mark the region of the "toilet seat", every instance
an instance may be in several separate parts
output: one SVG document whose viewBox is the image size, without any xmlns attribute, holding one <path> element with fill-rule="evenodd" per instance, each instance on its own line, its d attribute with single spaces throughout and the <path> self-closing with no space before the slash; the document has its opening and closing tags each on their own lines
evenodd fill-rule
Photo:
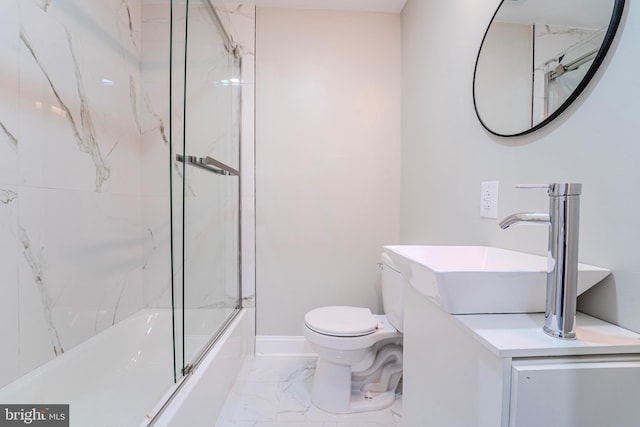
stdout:
<svg viewBox="0 0 640 427">
<path fill-rule="evenodd" d="M 378 327 L 378 321 L 368 308 L 341 306 L 329 306 L 315 309 L 308 312 L 305 316 L 305 325 L 313 331 L 320 334 L 338 337 L 354 337 L 370 335 L 376 331 Z"/>
</svg>

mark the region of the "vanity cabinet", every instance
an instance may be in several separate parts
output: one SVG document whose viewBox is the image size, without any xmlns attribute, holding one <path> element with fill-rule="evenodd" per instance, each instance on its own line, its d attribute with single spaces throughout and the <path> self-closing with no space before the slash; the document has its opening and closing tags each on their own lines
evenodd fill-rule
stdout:
<svg viewBox="0 0 640 427">
<path fill-rule="evenodd" d="M 518 427 L 563 426 L 638 426 L 640 422 L 640 406 L 638 400 L 640 396 L 640 357 L 573 357 L 571 358 L 542 358 L 518 360 L 512 361 L 509 426 Z"/>
<path fill-rule="evenodd" d="M 405 302 L 403 424 L 408 427 L 600 427 L 604 426 L 627 427 L 640 425 L 640 335 L 580 313 L 576 323 L 577 341 L 565 341 L 550 337 L 542 332 L 544 314 L 449 315 L 409 285 L 405 286 Z"/>
</svg>

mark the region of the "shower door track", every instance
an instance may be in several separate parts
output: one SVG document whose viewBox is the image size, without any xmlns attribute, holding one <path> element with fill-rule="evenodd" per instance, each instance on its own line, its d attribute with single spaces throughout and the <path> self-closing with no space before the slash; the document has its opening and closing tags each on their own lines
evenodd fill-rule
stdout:
<svg viewBox="0 0 640 427">
<path fill-rule="evenodd" d="M 169 397 L 160 408 L 147 425 L 147 427 L 153 426 L 160 418 L 181 390 L 185 385 L 196 369 L 207 355 L 212 348 L 216 345 L 220 338 L 226 331 L 241 311 L 241 307 L 237 307 L 215 334 L 205 348 L 200 353 L 192 363 L 185 366 L 183 372 L 183 376 L 177 384 L 175 388 Z"/>
</svg>

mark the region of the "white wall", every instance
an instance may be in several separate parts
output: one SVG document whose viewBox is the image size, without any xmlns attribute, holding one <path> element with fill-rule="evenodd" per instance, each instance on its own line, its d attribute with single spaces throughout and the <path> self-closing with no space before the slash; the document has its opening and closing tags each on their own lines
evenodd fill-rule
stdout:
<svg viewBox="0 0 640 427">
<path fill-rule="evenodd" d="M 531 127 L 532 93 L 532 71 L 533 56 L 531 47 L 533 43 L 532 38 L 532 30 L 530 25 L 505 23 L 494 23 L 486 35 L 482 53 L 479 57 L 476 75 L 476 80 L 483 84 L 474 86 L 475 102 L 484 124 L 502 134 L 514 134 Z M 496 63 L 506 65 L 502 67 L 494 67 Z M 522 102 L 528 98 L 529 102 Z"/>
<path fill-rule="evenodd" d="M 383 245 L 397 241 L 399 219 L 400 53 L 400 18 L 399 14 L 325 11 L 311 11 L 259 8 L 257 13 L 256 132 L 256 238 L 257 323 L 259 335 L 301 335 L 304 313 L 313 307 L 334 304 L 367 306 L 377 312 L 381 310 L 377 262 Z"/>
<path fill-rule="evenodd" d="M 409 0 L 402 14 L 403 49 L 402 194 L 401 239 L 403 243 L 442 244 L 488 244 L 542 254 L 546 252 L 547 243 L 546 228 L 524 226 L 501 232 L 496 221 L 479 219 L 479 187 L 482 180 L 500 180 L 500 218 L 516 211 L 546 211 L 548 202 L 545 192 L 519 192 L 513 189 L 513 184 L 564 181 L 582 182 L 580 261 L 611 268 L 614 275 L 579 299 L 579 309 L 640 332 L 640 268 L 637 245 L 640 235 L 637 219 L 640 196 L 638 182 L 640 87 L 637 70 L 640 65 L 637 47 L 640 42 L 640 7 L 629 2 L 619 38 L 603 68 L 591 86 L 568 111 L 548 127 L 529 136 L 508 139 L 492 136 L 483 130 L 474 113 L 471 90 L 475 57 L 483 35 L 498 2 L 489 0 L 465 0 L 437 1 Z"/>
</svg>

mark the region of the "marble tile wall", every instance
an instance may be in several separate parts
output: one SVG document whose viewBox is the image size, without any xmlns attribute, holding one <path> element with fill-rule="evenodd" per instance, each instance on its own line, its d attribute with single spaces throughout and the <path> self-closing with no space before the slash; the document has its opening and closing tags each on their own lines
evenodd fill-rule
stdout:
<svg viewBox="0 0 640 427">
<path fill-rule="evenodd" d="M 168 3 L 143 4 L 141 51 L 141 88 L 142 92 L 141 109 L 141 174 L 143 231 L 142 238 L 145 257 L 143 272 L 143 284 L 144 303 L 146 307 L 163 308 L 171 308 L 171 288 L 170 215 L 171 210 L 169 168 L 173 166 L 174 192 L 176 196 L 176 206 L 174 210 L 176 224 L 181 223 L 181 171 L 177 162 L 170 163 L 169 155 L 172 127 L 177 141 L 181 141 L 181 130 L 182 112 L 181 108 L 171 108 L 169 80 L 170 8 Z M 179 85 L 182 76 L 179 72 L 181 68 L 174 60 L 174 85 Z M 181 252 L 181 235 L 174 238 L 176 246 L 176 258 Z M 180 277 L 180 264 L 176 263 L 176 278 Z M 181 144 L 175 142 L 174 148 L 180 148 Z M 175 116 L 170 117 L 171 110 Z"/>
<path fill-rule="evenodd" d="M 183 4 L 174 5 L 173 64 L 173 99 L 169 100 L 169 70 L 166 65 L 166 48 L 169 44 L 169 9 L 165 4 L 143 4 L 143 23 L 141 72 L 144 108 L 142 112 L 142 160 L 143 236 L 146 260 L 144 272 L 144 299 L 146 307 L 169 307 L 171 303 L 169 251 L 169 177 L 166 171 L 169 154 L 169 132 L 173 140 L 172 152 L 183 154 L 183 116 L 187 117 L 187 154 L 214 157 L 242 170 L 243 249 L 244 306 L 253 306 L 255 287 L 253 279 L 253 110 L 255 7 L 236 3 L 213 1 L 224 25 L 234 42 L 239 43 L 242 59 L 242 75 L 239 82 L 230 81 L 229 69 L 231 65 L 221 43 L 213 40 L 219 39 L 206 7 L 197 1 L 191 3 L 189 11 L 189 53 L 186 110 L 182 110 L 185 8 Z M 182 177 L 186 174 L 187 181 L 184 190 L 187 197 L 187 240 L 191 246 L 186 248 L 186 275 L 191 291 L 191 307 L 209 307 L 228 303 L 234 293 L 233 287 L 210 289 L 211 278 L 231 284 L 236 271 L 231 268 L 215 268 L 215 260 L 227 257 L 236 247 L 217 247 L 210 245 L 217 240 L 231 240 L 233 230 L 226 228 L 213 240 L 211 234 L 226 217 L 234 217 L 233 212 L 218 209 L 220 194 L 226 194 L 230 204 L 236 206 L 237 180 L 217 177 L 191 167 L 183 172 L 181 162 L 171 161 L 174 204 L 173 215 L 175 223 L 182 223 Z M 182 271 L 182 229 L 174 229 L 174 285 L 181 289 Z M 236 142 L 241 138 L 242 155 L 238 159 Z M 182 305 L 181 295 L 175 295 L 178 305 Z M 241 86 L 241 101 L 236 95 Z M 211 135 L 211 128 L 220 129 Z M 193 283 L 205 286 L 193 288 Z M 215 208 L 219 213 L 209 215 Z M 238 135 L 239 119 L 242 127 Z M 239 108 L 243 117 L 236 115 Z M 214 193 L 212 186 L 220 190 Z"/>
<path fill-rule="evenodd" d="M 566 64 L 586 53 L 599 47 L 604 36 L 604 31 L 596 29 L 575 28 L 558 25 L 535 25 L 534 71 L 533 94 L 533 117 L 534 123 L 539 123 L 547 117 L 547 109 L 552 111 L 559 107 L 582 79 L 588 67 L 584 66 L 577 70 L 566 74 L 562 80 L 569 79 L 571 83 L 566 93 L 561 92 L 558 103 L 554 102 L 553 98 L 557 97 L 555 93 L 559 88 L 554 84 L 548 84 L 546 80 L 547 72 L 552 71 L 559 63 L 556 58 L 564 57 L 562 63 Z"/>
<path fill-rule="evenodd" d="M 241 245 L 242 249 L 242 285 L 243 307 L 250 308 L 255 308 L 255 170 L 255 152 L 254 148 L 255 131 L 254 127 L 255 83 L 255 41 L 256 9 L 254 5 L 243 4 L 224 1 L 213 1 L 220 13 L 223 23 L 234 40 L 239 45 L 242 58 L 242 71 L 241 82 L 242 86 L 240 119 L 241 123 L 240 168 L 242 172 L 241 193 L 242 227 Z"/>
<path fill-rule="evenodd" d="M 4 273 L 0 290 L 1 333 L 6 343 L 0 353 L 0 386 L 69 349 L 141 308 L 143 254 L 140 236 L 141 225 L 140 182 L 140 69 L 141 3 L 133 0 L 108 0 L 97 2 L 30 0 L 6 0 L 0 6 L 0 61 L 2 70 L 0 108 L 0 265 Z"/>
<path fill-rule="evenodd" d="M 0 69 L 2 73 L 0 80 L 0 93 L 6 94 L 0 98 L 0 266 L 2 273 L 0 280 L 0 330 L 5 344 L 0 349 L 0 385 L 15 377 L 19 359 L 19 337 L 18 328 L 19 324 L 18 261 L 18 118 L 19 82 L 18 63 L 19 55 L 19 24 L 17 19 L 12 19 L 0 26 Z M 18 1 L 6 1 L 0 3 L 0 16 L 18 17 Z"/>
<path fill-rule="evenodd" d="M 219 31 L 213 24 L 208 8 L 202 2 L 192 2 L 189 7 L 187 68 L 186 73 L 185 154 L 199 157 L 208 156 L 234 168 L 239 169 L 239 113 L 239 67 L 236 60 L 227 51 Z M 220 308 L 234 304 L 234 286 L 225 289 L 225 284 L 237 285 L 238 221 L 238 178 L 216 174 L 188 165 L 183 173 L 190 191 L 186 192 L 185 217 L 185 308 Z"/>
<path fill-rule="evenodd" d="M 172 171 L 174 190 L 182 191 L 182 166 L 169 161 L 169 132 L 176 136 L 174 150 L 181 153 L 182 109 L 171 107 L 169 89 L 169 3 L 134 0 L 106 0 L 82 2 L 78 0 L 7 0 L 0 2 L 0 166 L 0 266 L 3 272 L 0 284 L 0 332 L 6 345 L 0 347 L 0 387 L 145 307 L 171 307 L 170 220 L 170 194 L 169 167 Z M 224 21 L 245 23 L 245 38 L 253 43 L 253 7 L 246 14 L 242 5 L 230 5 Z M 181 63 L 174 63 L 174 85 L 182 84 Z M 174 221 L 181 222 L 181 203 L 176 203 Z M 175 234 L 175 251 L 181 252 L 181 235 Z M 182 268 L 178 261 L 173 273 L 180 278 Z M 252 121 L 247 123 L 248 135 L 253 133 Z M 170 128 L 170 109 L 174 126 Z M 245 50 L 252 53 L 252 44 Z"/>
<path fill-rule="evenodd" d="M 235 262 L 239 247 L 237 230 L 238 210 L 238 185 L 243 184 L 242 193 L 251 195 L 242 199 L 243 207 L 242 253 L 243 265 L 243 305 L 252 307 L 254 293 L 251 274 L 245 274 L 250 268 L 253 251 L 252 232 L 253 189 L 247 187 L 253 183 L 253 95 L 253 64 L 252 60 L 255 14 L 253 6 L 214 2 L 222 22 L 234 43 L 239 44 L 242 66 L 227 53 L 216 29 L 211 24 L 211 18 L 207 9 L 201 2 L 191 2 L 189 10 L 188 59 L 187 65 L 185 155 L 209 156 L 241 170 L 242 183 L 235 177 L 217 175 L 189 166 L 183 172 L 186 181 L 185 236 L 185 284 L 184 307 L 191 309 L 228 309 L 236 304 L 238 271 Z M 197 325 L 186 324 L 185 329 L 189 334 Z M 238 143 L 244 151 L 238 156 Z M 251 113 L 242 117 L 241 113 Z"/>
</svg>

